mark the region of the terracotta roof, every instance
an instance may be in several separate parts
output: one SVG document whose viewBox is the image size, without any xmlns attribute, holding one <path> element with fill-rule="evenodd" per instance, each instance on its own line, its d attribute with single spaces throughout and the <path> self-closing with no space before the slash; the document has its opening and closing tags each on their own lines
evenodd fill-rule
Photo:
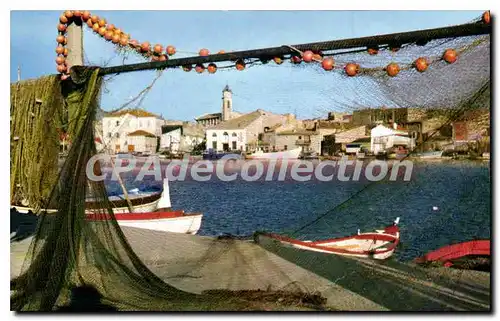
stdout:
<svg viewBox="0 0 500 321">
<path fill-rule="evenodd" d="M 132 132 L 126 135 L 129 136 L 141 136 L 152 137 L 156 137 L 155 135 L 146 131 L 142 130 L 139 130 Z"/>
<path fill-rule="evenodd" d="M 217 118 L 222 118 L 222 113 L 213 113 L 209 114 L 205 114 L 194 119 L 197 120 L 201 120 Z"/>
<path fill-rule="evenodd" d="M 295 129 L 282 131 L 277 133 L 277 135 L 315 135 L 319 134 L 317 132 L 313 130 L 309 130 L 305 129 L 301 128 L 303 129 Z"/>
<path fill-rule="evenodd" d="M 151 117 L 160 118 L 159 116 L 155 114 L 142 109 L 126 109 L 113 113 L 106 113 L 104 117 L 118 117 L 122 116 L 126 114 L 130 114 L 136 117 Z"/>
<path fill-rule="evenodd" d="M 253 112 L 252 112 L 236 118 L 231 119 L 227 121 L 222 122 L 215 126 L 210 129 L 213 129 L 217 130 L 224 129 L 243 129 L 259 118 L 262 114 L 262 112 L 258 110 Z"/>
</svg>

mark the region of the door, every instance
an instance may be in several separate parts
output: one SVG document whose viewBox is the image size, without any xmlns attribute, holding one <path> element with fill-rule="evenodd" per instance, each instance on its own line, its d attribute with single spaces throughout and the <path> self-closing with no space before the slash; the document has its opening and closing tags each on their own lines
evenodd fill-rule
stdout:
<svg viewBox="0 0 500 321">
<path fill-rule="evenodd" d="M 237 143 L 238 142 L 234 141 L 232 143 L 232 150 L 236 150 L 237 148 Z"/>
<path fill-rule="evenodd" d="M 117 144 L 115 146 L 115 151 L 116 153 L 120 152 L 120 146 L 121 145 Z"/>
<path fill-rule="evenodd" d="M 223 143 L 223 151 L 229 151 L 229 144 L 227 143 Z"/>
</svg>

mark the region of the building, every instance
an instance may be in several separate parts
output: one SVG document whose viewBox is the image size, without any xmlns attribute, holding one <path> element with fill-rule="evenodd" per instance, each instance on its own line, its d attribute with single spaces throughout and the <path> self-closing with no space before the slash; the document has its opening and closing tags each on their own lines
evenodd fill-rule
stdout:
<svg viewBox="0 0 500 321">
<path fill-rule="evenodd" d="M 214 126 L 218 125 L 220 122 L 229 120 L 244 115 L 240 113 L 233 111 L 232 91 L 227 84 L 222 92 L 222 109 L 220 113 L 213 113 L 205 114 L 196 118 L 195 119 L 197 123 L 205 127 Z"/>
<path fill-rule="evenodd" d="M 406 149 L 413 150 L 415 143 L 414 139 L 409 137 L 408 131 L 401 130 L 397 129 L 397 125 L 394 123 L 393 129 L 380 124 L 375 127 L 371 129 L 371 134 L 370 151 L 375 155 L 387 153 L 392 148 L 401 146 Z"/>
<path fill-rule="evenodd" d="M 102 130 L 105 149 L 109 152 L 113 153 L 124 152 L 131 152 L 138 151 L 136 145 L 129 142 L 129 134 L 140 130 L 156 137 L 160 137 L 161 133 L 161 127 L 164 123 L 164 120 L 160 117 L 154 114 L 141 109 L 132 109 L 130 110 L 125 110 L 110 114 L 103 115 L 102 124 Z"/>
<path fill-rule="evenodd" d="M 127 144 L 128 152 L 132 152 L 146 154 L 150 155 L 156 153 L 157 145 L 157 137 L 151 133 L 143 130 L 137 130 L 127 134 L 126 138 L 127 140 Z"/>
<path fill-rule="evenodd" d="M 278 124 L 285 123 L 290 116 L 276 114 L 259 109 L 255 111 L 236 118 L 231 119 L 220 123 L 213 127 L 206 129 L 206 146 L 207 150 L 226 151 L 254 151 L 257 147 L 262 146 L 262 135 L 264 131 Z"/>
<path fill-rule="evenodd" d="M 357 126 L 353 128 L 343 129 L 345 128 L 340 129 L 335 133 L 325 137 L 325 142 L 328 142 L 327 146 L 325 146 L 323 153 L 329 155 L 333 155 L 337 153 L 346 153 L 348 148 L 351 145 L 359 145 L 359 148 L 363 148 L 370 149 L 370 131 L 369 126 L 363 125 L 361 126 Z"/>
<path fill-rule="evenodd" d="M 194 147 L 200 144 L 204 141 L 205 135 L 203 128 L 201 125 L 185 122 L 180 125 L 166 125 L 162 126 L 162 133 L 160 139 L 160 151 L 168 151 L 173 154 L 186 153 L 192 152 Z"/>
</svg>

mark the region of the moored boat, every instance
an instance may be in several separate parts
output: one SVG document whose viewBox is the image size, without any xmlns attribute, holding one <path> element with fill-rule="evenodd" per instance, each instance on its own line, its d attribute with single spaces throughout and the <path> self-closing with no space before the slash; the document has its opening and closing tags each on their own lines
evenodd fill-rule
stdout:
<svg viewBox="0 0 500 321">
<path fill-rule="evenodd" d="M 268 237 L 277 240 L 286 245 L 290 245 L 296 248 L 311 251 L 347 256 L 376 259 L 381 260 L 386 259 L 392 256 L 400 240 L 400 233 L 398 225 L 399 221 L 399 216 L 392 225 L 386 227 L 382 230 L 376 230 L 375 232 L 361 233 L 358 230 L 358 234 L 346 237 L 314 241 L 303 241 L 272 233 L 262 233 Z"/>
<path fill-rule="evenodd" d="M 412 157 L 423 159 L 429 159 L 442 158 L 443 151 L 430 151 L 426 152 L 420 153 L 415 153 Z"/>
<path fill-rule="evenodd" d="M 299 148 L 277 152 L 265 152 L 260 149 L 255 152 L 251 154 L 246 155 L 247 160 L 248 159 L 298 159 L 301 153 L 302 149 L 303 148 Z"/>
<path fill-rule="evenodd" d="M 482 270 L 489 269 L 490 265 L 491 248 L 490 240 L 474 240 L 465 242 L 445 246 L 430 252 L 423 256 L 415 259 L 414 262 L 421 265 L 435 265 L 447 267 L 452 267 L 464 269 L 475 269 Z"/>
</svg>

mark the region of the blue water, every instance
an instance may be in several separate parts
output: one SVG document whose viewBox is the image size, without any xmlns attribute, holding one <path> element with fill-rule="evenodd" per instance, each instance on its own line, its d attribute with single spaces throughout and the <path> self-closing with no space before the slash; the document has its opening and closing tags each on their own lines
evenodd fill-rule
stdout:
<svg viewBox="0 0 500 321">
<path fill-rule="evenodd" d="M 339 208 L 333 209 L 369 183 L 366 179 L 358 182 L 342 182 L 336 179 L 326 183 L 316 180 L 297 182 L 288 178 L 284 181 L 267 181 L 263 179 L 251 182 L 240 179 L 230 182 L 219 181 L 214 174 L 208 182 L 198 182 L 191 179 L 170 182 L 170 191 L 173 208 L 193 212 L 200 212 L 204 214 L 200 235 L 219 235 L 225 233 L 237 235 L 249 235 L 258 230 L 285 233 L 303 239 L 344 236 L 357 233 L 358 227 L 362 231 L 370 231 L 391 223 L 396 217 L 400 217 L 401 245 L 396 254 L 400 260 L 409 260 L 444 245 L 479 238 L 490 238 L 491 208 L 490 170 L 489 162 L 448 162 L 414 163 L 413 173 L 410 182 L 404 182 L 401 177 L 397 182 L 386 181 L 373 184 Z M 138 188 L 142 190 L 159 190 L 162 181 L 155 181 L 153 176 L 147 176 L 141 181 L 135 181 L 137 172 L 122 174 L 128 188 Z M 330 210 L 333 210 L 322 219 L 295 234 L 290 234 Z M 120 193 L 118 183 L 109 181 L 107 185 L 110 193 Z M 439 210 L 432 210 L 435 205 Z"/>
</svg>

